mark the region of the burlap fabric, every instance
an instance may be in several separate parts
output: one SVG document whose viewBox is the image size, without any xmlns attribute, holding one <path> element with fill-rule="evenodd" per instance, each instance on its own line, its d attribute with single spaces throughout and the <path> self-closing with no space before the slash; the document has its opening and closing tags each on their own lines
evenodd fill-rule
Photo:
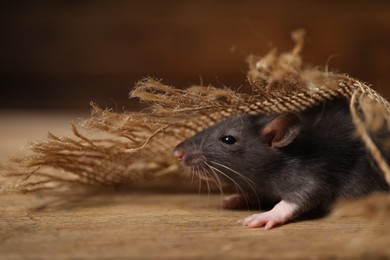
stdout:
<svg viewBox="0 0 390 260">
<path fill-rule="evenodd" d="M 146 103 L 147 108 L 142 111 L 120 113 L 101 108 L 92 103 L 93 110 L 91 118 L 76 125 L 72 125 L 73 137 L 59 137 L 49 132 L 47 139 L 35 142 L 31 146 L 31 155 L 13 160 L 13 164 L 2 168 L 5 176 L 17 178 L 11 189 L 25 192 L 46 189 L 58 189 L 72 187 L 76 185 L 110 187 L 131 185 L 165 179 L 175 182 L 189 177 L 180 170 L 178 163 L 172 155 L 172 150 L 175 145 L 219 120 L 232 115 L 241 113 L 260 114 L 268 114 L 304 110 L 322 102 L 338 97 L 349 99 L 351 112 L 357 135 L 362 139 L 377 165 L 385 175 L 387 182 L 390 183 L 390 171 L 384 155 L 388 141 L 385 134 L 381 141 L 372 141 L 376 132 L 390 129 L 389 116 L 390 104 L 367 85 L 348 76 L 304 65 L 300 55 L 304 41 L 304 32 L 301 30 L 291 33 L 296 46 L 290 51 L 279 55 L 275 48 L 263 57 L 250 56 L 248 60 L 249 68 L 247 74 L 248 89 L 244 88 L 231 89 L 208 86 L 194 86 L 184 89 L 173 88 L 151 78 L 140 81 L 130 94 L 130 98 L 139 98 L 141 103 Z"/>
</svg>

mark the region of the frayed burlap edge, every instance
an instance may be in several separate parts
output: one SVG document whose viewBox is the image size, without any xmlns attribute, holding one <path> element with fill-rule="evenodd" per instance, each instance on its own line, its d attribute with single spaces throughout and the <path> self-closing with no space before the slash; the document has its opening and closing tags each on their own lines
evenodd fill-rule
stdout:
<svg viewBox="0 0 390 260">
<path fill-rule="evenodd" d="M 289 112 L 298 112 L 330 99 L 343 97 L 350 100 L 352 117 L 359 137 L 363 140 L 375 161 L 390 184 L 390 169 L 380 150 L 370 136 L 381 124 L 390 129 L 390 104 L 365 84 L 346 75 L 334 73 L 304 66 L 300 55 L 304 42 L 304 30 L 291 33 L 296 46 L 290 51 L 279 55 L 275 48 L 263 57 L 249 56 L 248 61 L 249 69 L 247 75 L 251 92 L 208 86 L 194 86 L 184 89 L 173 88 L 151 78 L 142 79 L 130 93 L 130 98 L 137 98 L 148 106 L 144 111 L 119 113 L 99 108 L 96 104 L 92 104 L 92 117 L 78 125 L 72 125 L 73 137 L 59 137 L 49 132 L 46 140 L 37 141 L 31 145 L 31 155 L 12 160 L 13 164 L 2 167 L 3 175 L 16 180 L 8 190 L 26 192 L 51 189 L 66 189 L 75 185 L 99 187 L 110 187 L 125 186 L 166 179 L 176 182 L 190 177 L 180 171 L 177 161 L 173 158 L 171 151 L 176 144 L 223 118 L 239 113 L 266 114 Z"/>
</svg>

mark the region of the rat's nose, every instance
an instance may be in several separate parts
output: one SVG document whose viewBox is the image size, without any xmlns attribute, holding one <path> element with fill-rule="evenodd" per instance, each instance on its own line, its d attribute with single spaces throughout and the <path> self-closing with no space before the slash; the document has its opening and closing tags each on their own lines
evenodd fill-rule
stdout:
<svg viewBox="0 0 390 260">
<path fill-rule="evenodd" d="M 183 150 L 177 149 L 176 151 L 175 149 L 173 153 L 176 158 L 180 161 L 181 161 L 183 160 L 185 156 L 185 152 Z"/>
</svg>

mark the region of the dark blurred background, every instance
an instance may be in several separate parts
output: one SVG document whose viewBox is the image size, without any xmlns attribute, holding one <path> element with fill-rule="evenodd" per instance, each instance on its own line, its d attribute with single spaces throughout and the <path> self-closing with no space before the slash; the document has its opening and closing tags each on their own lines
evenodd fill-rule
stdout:
<svg viewBox="0 0 390 260">
<path fill-rule="evenodd" d="M 386 96 L 390 97 L 390 1 L 310 1 L 156 1 L 139 0 L 127 1 L 114 0 L 108 1 L 25 1 L 2 1 L 0 13 L 0 76 L 1 84 L 0 107 L 1 111 L 16 110 L 71 111 L 89 110 L 89 102 L 94 101 L 104 107 L 110 107 L 120 110 L 129 108 L 128 93 L 137 81 L 147 76 L 152 76 L 163 80 L 167 84 L 180 87 L 198 83 L 235 87 L 245 84 L 246 57 L 249 53 L 264 54 L 275 46 L 282 51 L 291 49 L 293 45 L 289 33 L 296 28 L 305 28 L 308 34 L 307 43 L 302 55 L 308 63 L 325 67 L 327 63 L 333 68 L 374 85 L 377 90 Z"/>
</svg>

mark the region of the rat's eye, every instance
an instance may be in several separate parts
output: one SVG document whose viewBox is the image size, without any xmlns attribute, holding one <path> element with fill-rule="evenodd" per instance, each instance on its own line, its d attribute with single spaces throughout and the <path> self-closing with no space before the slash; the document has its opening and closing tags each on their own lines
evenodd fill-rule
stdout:
<svg viewBox="0 0 390 260">
<path fill-rule="evenodd" d="M 226 144 L 232 145 L 232 144 L 236 143 L 236 138 L 230 135 L 222 137 L 221 141 Z"/>
</svg>

